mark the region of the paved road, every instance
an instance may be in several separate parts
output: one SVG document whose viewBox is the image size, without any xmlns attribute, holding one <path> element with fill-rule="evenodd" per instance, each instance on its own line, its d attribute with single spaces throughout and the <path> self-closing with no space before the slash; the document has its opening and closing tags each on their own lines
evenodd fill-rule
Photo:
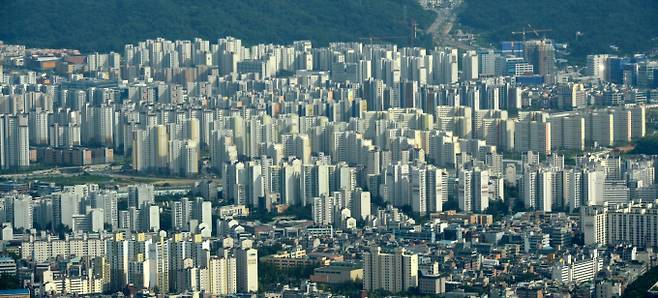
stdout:
<svg viewBox="0 0 658 298">
<path fill-rule="evenodd" d="M 449 7 L 436 7 L 426 8 L 435 12 L 436 12 L 436 17 L 432 24 L 424 31 L 427 33 L 433 35 L 435 45 L 440 46 L 454 47 L 466 50 L 472 50 L 476 48 L 456 39 L 450 34 L 457 19 L 457 12 L 462 4 L 462 2 L 460 1 Z"/>
</svg>

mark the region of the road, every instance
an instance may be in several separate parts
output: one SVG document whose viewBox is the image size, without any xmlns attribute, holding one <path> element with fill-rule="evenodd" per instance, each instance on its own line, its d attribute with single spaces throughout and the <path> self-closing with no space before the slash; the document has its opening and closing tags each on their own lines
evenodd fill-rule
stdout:
<svg viewBox="0 0 658 298">
<path fill-rule="evenodd" d="M 133 175 L 117 173 L 106 173 L 96 173 L 96 174 L 126 181 L 133 181 L 136 183 L 148 183 L 158 185 L 163 185 L 165 184 L 177 186 L 184 185 L 192 185 L 199 180 L 204 179 L 203 177 L 193 178 L 166 177 L 157 177 L 147 176 Z"/>
<path fill-rule="evenodd" d="M 221 181 L 215 178 L 202 176 L 194 177 L 165 177 L 149 176 L 137 174 L 122 172 L 113 167 L 109 164 L 101 164 L 97 165 L 78 166 L 64 167 L 56 167 L 48 169 L 38 170 L 21 173 L 4 174 L 0 176 L 1 179 L 10 180 L 38 180 L 49 177 L 71 177 L 71 178 L 85 174 L 107 177 L 110 179 L 115 179 L 118 184 L 147 183 L 158 185 L 185 186 L 192 185 L 196 182 L 202 179 L 212 179 L 221 185 Z"/>
<path fill-rule="evenodd" d="M 457 19 L 457 14 L 463 3 L 462 1 L 455 1 L 454 4 L 443 7 L 425 7 L 426 9 L 434 11 L 436 13 L 436 17 L 433 22 L 425 31 L 425 33 L 433 35 L 434 44 L 437 46 L 453 47 L 465 50 L 474 50 L 476 47 L 458 40 L 451 34 L 451 32 Z"/>
</svg>

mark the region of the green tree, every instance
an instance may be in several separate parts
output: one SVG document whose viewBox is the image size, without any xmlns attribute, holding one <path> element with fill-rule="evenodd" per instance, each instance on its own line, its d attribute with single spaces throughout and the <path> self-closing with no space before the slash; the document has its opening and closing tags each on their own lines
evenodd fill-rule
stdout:
<svg viewBox="0 0 658 298">
<path fill-rule="evenodd" d="M 520 36 L 511 35 L 513 31 L 529 30 L 528 23 L 538 29 L 550 29 L 550 32 L 541 33 L 540 37 L 544 36 L 569 44 L 568 52 L 575 61 L 584 62 L 586 54 L 615 52 L 610 45 L 618 46 L 620 52 L 629 53 L 648 50 L 657 45 L 655 38 L 658 34 L 658 2 L 651 0 L 569 0 L 561 1 L 558 6 L 554 0 L 509 0 L 492 2 L 488 0 L 467 0 L 465 9 L 459 16 L 459 22 L 477 32 L 488 41 L 493 42 L 508 40 L 520 40 Z M 536 38 L 531 31 L 527 38 Z"/>
<path fill-rule="evenodd" d="M 270 1 L 252 0 L 199 0 L 195 1 L 173 0 L 126 0 L 104 1 L 63 0 L 57 1 L 33 0 L 29 1 L 3 1 L 0 16 L 1 24 L 11 24 L 12 30 L 0 30 L 0 39 L 8 43 L 20 43 L 35 47 L 76 48 L 85 51 L 121 51 L 125 43 L 133 43 L 150 38 L 163 37 L 171 39 L 188 39 L 200 37 L 212 40 L 229 35 L 243 39 L 248 44 L 264 42 L 288 43 L 295 40 L 311 40 L 317 45 L 325 45 L 333 41 L 354 41 L 371 36 L 411 36 L 411 23 L 416 22 L 419 28 L 426 28 L 434 19 L 436 13 L 422 8 L 416 0 L 274 0 Z M 419 32 L 420 38 L 413 43 L 431 46 L 431 39 Z M 390 40 L 397 43 L 406 44 L 411 40 L 403 39 Z"/>
<path fill-rule="evenodd" d="M 20 284 L 18 280 L 15 275 L 6 274 L 2 274 L 1 276 L 0 274 L 0 289 L 2 290 L 11 289 L 15 289 L 20 288 Z"/>
</svg>

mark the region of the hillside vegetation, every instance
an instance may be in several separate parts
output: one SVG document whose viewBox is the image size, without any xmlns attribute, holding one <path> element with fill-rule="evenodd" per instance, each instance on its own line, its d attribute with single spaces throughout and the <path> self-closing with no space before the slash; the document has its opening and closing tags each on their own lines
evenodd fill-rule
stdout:
<svg viewBox="0 0 658 298">
<path fill-rule="evenodd" d="M 0 39 L 8 43 L 22 43 L 32 47 L 63 47 L 80 49 L 84 51 L 101 51 L 122 49 L 123 45 L 150 38 L 163 37 L 171 39 L 188 39 L 200 37 L 212 40 L 229 35 L 241 38 L 247 43 L 273 42 L 286 43 L 294 40 L 309 39 L 320 45 L 333 41 L 351 41 L 370 36 L 388 36 L 409 35 L 411 21 L 415 20 L 421 28 L 427 27 L 435 17 L 433 12 L 423 10 L 415 0 L 200 0 L 108 0 L 96 1 L 74 0 L 45 0 L 13 1 L 2 1 L 0 13 Z M 403 38 L 390 41 L 408 44 L 408 39 Z"/>
<path fill-rule="evenodd" d="M 657 45 L 658 29 L 658 1 L 653 0 L 499 0 L 465 0 L 466 6 L 459 18 L 460 23 L 478 33 L 485 39 L 492 42 L 518 39 L 522 36 L 512 36 L 511 31 L 519 31 L 530 24 L 537 29 L 552 29 L 552 32 L 540 33 L 559 42 L 568 42 L 572 56 L 581 59 L 588 53 L 612 53 L 611 45 L 618 46 L 621 53 L 630 53 L 647 50 Z M 581 36 L 576 39 L 576 32 L 582 32 Z M 535 37 L 531 33 L 528 38 Z"/>
</svg>

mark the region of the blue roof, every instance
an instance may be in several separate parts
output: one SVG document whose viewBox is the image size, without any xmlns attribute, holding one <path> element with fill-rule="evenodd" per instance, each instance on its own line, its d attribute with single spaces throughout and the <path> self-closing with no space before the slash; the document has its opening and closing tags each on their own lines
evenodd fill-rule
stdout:
<svg viewBox="0 0 658 298">
<path fill-rule="evenodd" d="M 0 290 L 0 296 L 4 296 L 23 295 L 30 295 L 30 291 L 27 289 L 23 288 L 21 289 L 12 289 Z"/>
</svg>

